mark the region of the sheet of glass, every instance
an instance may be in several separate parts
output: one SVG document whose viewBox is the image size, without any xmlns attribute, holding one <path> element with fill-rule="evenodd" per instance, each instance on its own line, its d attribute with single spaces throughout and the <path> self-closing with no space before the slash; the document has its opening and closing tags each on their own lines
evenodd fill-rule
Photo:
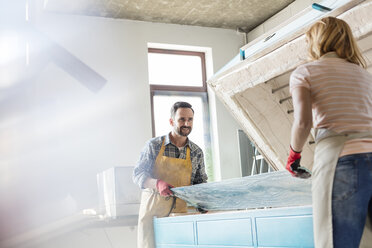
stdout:
<svg viewBox="0 0 372 248">
<path fill-rule="evenodd" d="M 287 171 L 277 171 L 274 172 L 239 178 L 224 180 L 217 182 L 207 183 L 190 186 L 174 188 L 172 190 L 176 196 L 184 200 L 189 204 L 196 207 L 201 207 L 207 210 L 234 210 L 271 207 L 304 206 L 303 205 L 312 205 L 311 194 L 311 179 L 301 179 L 292 177 Z"/>
</svg>

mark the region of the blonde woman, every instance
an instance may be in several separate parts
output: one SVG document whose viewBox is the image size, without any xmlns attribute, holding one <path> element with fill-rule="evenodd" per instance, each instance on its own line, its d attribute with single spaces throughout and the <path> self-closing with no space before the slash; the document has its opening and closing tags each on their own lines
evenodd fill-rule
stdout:
<svg viewBox="0 0 372 248">
<path fill-rule="evenodd" d="M 365 226 L 370 224 L 372 213 L 372 75 L 365 70 L 366 64 L 357 46 L 349 26 L 345 21 L 332 17 L 326 17 L 312 25 L 306 34 L 309 54 L 312 61 L 300 66 L 291 74 L 290 83 L 290 91 L 292 95 L 294 108 L 294 121 L 291 135 L 290 154 L 288 158 L 287 169 L 295 176 L 302 176 L 307 170 L 299 166 L 301 152 L 309 134 L 311 127 L 315 127 L 316 143 L 312 181 L 314 231 L 315 248 L 341 247 L 350 248 L 359 247 Z M 368 247 L 372 247 L 372 241 L 363 241 Z M 370 235 L 370 230 L 366 228 L 365 236 Z"/>
</svg>

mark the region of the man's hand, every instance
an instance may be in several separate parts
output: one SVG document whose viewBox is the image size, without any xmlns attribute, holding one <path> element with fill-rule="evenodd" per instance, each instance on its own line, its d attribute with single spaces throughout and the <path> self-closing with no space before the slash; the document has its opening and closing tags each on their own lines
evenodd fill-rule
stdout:
<svg viewBox="0 0 372 248">
<path fill-rule="evenodd" d="M 158 179 L 156 183 L 156 187 L 161 196 L 168 196 L 173 195 L 173 192 L 169 189 L 172 188 L 173 188 L 173 186 L 169 184 L 162 180 Z"/>
<path fill-rule="evenodd" d="M 311 173 L 304 167 L 300 166 L 301 154 L 301 152 L 297 152 L 292 149 L 292 147 L 290 147 L 290 151 L 289 156 L 287 162 L 286 169 L 290 172 L 292 176 L 297 177 L 303 178 L 307 178 L 311 177 Z"/>
<path fill-rule="evenodd" d="M 208 212 L 208 210 L 205 210 L 202 206 L 198 204 L 196 208 L 198 212 L 201 212 L 199 213 L 204 214 Z"/>
</svg>

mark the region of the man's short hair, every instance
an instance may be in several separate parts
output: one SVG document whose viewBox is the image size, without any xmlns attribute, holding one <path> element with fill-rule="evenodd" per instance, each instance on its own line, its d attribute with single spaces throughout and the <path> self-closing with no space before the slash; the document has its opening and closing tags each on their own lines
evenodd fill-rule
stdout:
<svg viewBox="0 0 372 248">
<path fill-rule="evenodd" d="M 192 105 L 187 102 L 183 102 L 181 101 L 179 102 L 174 103 L 172 107 L 171 108 L 171 117 L 174 118 L 176 113 L 179 108 L 190 108 L 194 114 L 194 111 L 192 107 Z"/>
</svg>

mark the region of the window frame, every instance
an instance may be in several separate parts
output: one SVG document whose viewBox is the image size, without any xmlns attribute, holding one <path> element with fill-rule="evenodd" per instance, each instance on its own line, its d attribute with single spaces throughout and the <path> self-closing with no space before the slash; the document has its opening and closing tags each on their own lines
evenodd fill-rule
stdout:
<svg viewBox="0 0 372 248">
<path fill-rule="evenodd" d="M 191 92 L 191 93 L 195 92 L 206 93 L 207 104 L 208 102 L 207 86 L 206 79 L 206 70 L 205 53 L 203 52 L 190 51 L 178 50 L 165 49 L 155 48 L 148 48 L 148 53 L 153 53 L 170 54 L 190 56 L 197 56 L 201 58 L 202 86 L 187 86 L 165 85 L 159 85 L 161 84 L 154 85 L 149 83 L 150 87 L 151 109 L 152 133 L 152 137 L 155 137 L 155 129 L 154 106 L 154 100 L 153 100 L 155 93 L 160 92 L 168 91 L 185 92 Z"/>
</svg>

